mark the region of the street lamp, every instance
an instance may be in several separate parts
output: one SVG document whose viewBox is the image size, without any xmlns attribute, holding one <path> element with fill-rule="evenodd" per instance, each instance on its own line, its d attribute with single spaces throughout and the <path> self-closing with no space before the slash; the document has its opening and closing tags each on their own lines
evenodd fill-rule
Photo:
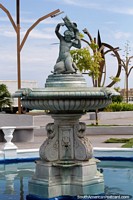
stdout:
<svg viewBox="0 0 133 200">
<path fill-rule="evenodd" d="M 58 9 L 48 14 L 43 16 L 40 18 L 34 23 L 32 25 L 27 31 L 25 35 L 24 36 L 24 37 L 20 43 L 20 0 L 16 0 L 16 24 L 14 21 L 9 11 L 1 4 L 0 3 L 0 8 L 6 13 L 15 31 L 17 35 L 17 75 L 18 89 L 22 88 L 21 87 L 21 60 L 20 53 L 22 49 L 24 44 L 25 44 L 26 40 L 27 39 L 30 32 L 42 21 L 49 17 L 54 17 L 58 14 L 61 14 L 60 10 Z M 18 101 L 18 113 L 21 114 L 21 103 L 19 98 Z"/>
<path fill-rule="evenodd" d="M 17 79 L 18 89 L 22 88 L 21 87 L 21 72 L 20 67 L 21 69 L 20 53 L 20 48 L 19 50 L 20 44 L 20 0 L 16 0 L 16 22 L 17 28 L 16 26 L 17 34 Z M 20 115 L 21 111 L 21 102 L 19 97 L 18 99 L 18 112 Z"/>
</svg>

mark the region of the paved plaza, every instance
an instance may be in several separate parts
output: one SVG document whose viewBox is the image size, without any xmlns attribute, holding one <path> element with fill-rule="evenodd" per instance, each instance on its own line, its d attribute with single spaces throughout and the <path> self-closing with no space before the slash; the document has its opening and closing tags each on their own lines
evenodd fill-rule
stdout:
<svg viewBox="0 0 133 200">
<path fill-rule="evenodd" d="M 34 138 L 34 142 L 17 142 L 15 143 L 19 150 L 20 149 L 35 149 L 40 147 L 40 146 L 46 138 L 46 132 L 45 127 L 47 123 L 52 122 L 53 122 L 53 120 L 49 115 L 46 115 L 44 120 L 44 117 L 41 121 L 40 117 L 35 119 L 34 124 L 35 126 L 39 126 L 42 128 L 40 129 L 36 129 L 35 132 Z M 111 135 L 107 134 L 101 135 L 93 135 L 91 134 L 87 135 L 93 146 L 94 147 L 121 147 L 122 144 L 120 143 L 111 143 L 113 144 L 104 143 L 104 141 L 108 139 L 113 137 L 118 138 L 133 138 L 133 134 L 127 135 L 125 132 L 125 135 L 120 135 L 115 134 Z M 131 118 L 112 119 L 104 120 L 99 120 L 99 125 L 133 125 L 133 117 L 129 117 Z M 86 114 L 85 116 L 84 114 L 80 120 L 80 121 L 85 122 L 87 125 L 91 124 L 95 124 L 95 120 L 92 120 L 88 119 L 88 115 Z M 5 143 L 0 143 L 0 150 L 1 150 L 4 144 Z M 86 128 L 89 129 L 89 128 L 90 127 Z"/>
</svg>

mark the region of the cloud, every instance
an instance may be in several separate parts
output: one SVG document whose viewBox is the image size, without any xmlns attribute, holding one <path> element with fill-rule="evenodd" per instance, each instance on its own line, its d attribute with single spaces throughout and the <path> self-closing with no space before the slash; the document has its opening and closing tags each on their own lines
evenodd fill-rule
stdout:
<svg viewBox="0 0 133 200">
<path fill-rule="evenodd" d="M 36 18 L 31 18 L 31 15 L 30 18 L 26 17 L 28 18 L 24 17 L 21 17 L 20 22 L 20 23 L 27 24 L 31 24 L 31 25 L 36 22 L 39 18 L 35 19 Z M 58 21 L 60 20 L 52 18 L 48 18 L 40 22 L 41 23 L 49 25 L 54 25 L 60 22 Z M 10 21 L 8 17 L 6 17 L 0 16 L 0 22 L 4 22 L 5 24 L 5 22 L 10 23 Z M 13 20 L 14 19 L 16 18 L 12 16 Z M 42 17 L 41 15 L 40 17 Z M 15 23 L 15 20 L 14 21 Z"/>
<path fill-rule="evenodd" d="M 58 46 L 50 46 L 49 44 L 49 48 L 45 47 L 45 45 L 37 47 L 31 44 L 31 46 L 30 46 L 23 51 L 22 52 L 21 57 L 22 55 L 22 61 L 25 63 L 32 63 L 34 66 L 34 63 L 39 64 L 37 65 L 44 63 L 42 64 L 47 63 L 48 65 L 51 64 L 56 61 L 58 53 Z"/>
<path fill-rule="evenodd" d="M 51 18 L 48 18 L 40 22 L 41 23 L 49 25 L 52 25 L 50 24 L 54 25 L 60 22 L 59 21 L 59 20 Z M 30 22 L 31 25 L 36 22 L 39 18 L 35 19 L 35 18 L 30 19 L 32 18 L 21 18 L 21 23 L 25 23 L 29 24 Z"/>
<path fill-rule="evenodd" d="M 0 22 L 9 22 L 9 21 L 8 17 L 0 17 Z"/>
<path fill-rule="evenodd" d="M 7 64 L 8 62 L 10 64 L 16 62 L 16 50 L 14 46 L 7 46 L 9 47 L 6 46 L 5 50 L 4 48 L 0 48 L 0 53 L 1 51 L 0 56 L 0 62 L 3 63 L 3 62 Z M 2 68 L 2 65 L 1 66 Z"/>
<path fill-rule="evenodd" d="M 11 37 L 9 38 L 13 37 L 17 37 L 16 36 L 15 32 L 11 30 L 12 31 L 7 31 L 5 30 L 4 32 L 0 33 L 0 35 L 2 35 L 6 37 Z"/>
<path fill-rule="evenodd" d="M 33 30 L 30 34 L 30 39 L 48 39 L 49 40 L 54 39 L 57 37 L 52 33 L 45 33 L 45 31 L 42 31 L 38 29 L 37 30 Z M 24 33 L 21 34 L 24 35 Z"/>
<path fill-rule="evenodd" d="M 114 7 L 114 6 L 111 8 L 107 8 L 107 10 L 115 13 L 127 15 L 133 15 L 133 8 L 126 7 L 122 7 L 118 8 L 120 7 Z"/>
<path fill-rule="evenodd" d="M 48 27 L 44 28 L 38 28 L 38 29 L 36 28 L 31 31 L 29 35 L 29 38 L 32 39 L 45 39 L 49 40 L 56 39 L 56 35 L 54 33 L 54 27 Z M 12 38 L 16 38 L 16 34 L 13 28 L 9 25 L 10 26 L 4 26 L 0 28 L 0 36 L 3 37 Z M 24 28 L 20 30 L 21 38 L 23 38 L 25 34 L 28 29 Z"/>
<path fill-rule="evenodd" d="M 101 1 L 97 0 L 93 0 L 93 4 L 91 1 L 87 0 L 62 0 L 62 3 L 72 6 L 75 6 L 88 9 L 102 10 L 108 12 L 113 12 L 115 13 L 129 15 L 133 15 L 133 6 L 127 5 L 129 4 L 124 1 L 126 0 L 123 0 L 123 3 L 122 0 L 113 1 L 115 2 L 113 3 L 112 4 L 112 0 L 99 0 Z M 57 0 L 58 2 L 60 1 L 58 0 Z"/>
<path fill-rule="evenodd" d="M 99 3 L 96 3 L 92 2 L 94 3 L 90 2 L 89 2 L 85 0 L 81 0 L 83 1 L 79 0 L 74 1 L 76 0 L 62 0 L 62 3 L 64 3 L 68 5 L 79 6 L 77 7 L 91 8 L 96 8 L 97 9 L 101 7 Z"/>
<path fill-rule="evenodd" d="M 114 37 L 115 39 L 119 39 L 119 40 L 124 38 L 124 40 L 125 40 L 131 37 L 131 34 L 128 32 L 123 32 L 119 31 L 114 33 Z"/>
<path fill-rule="evenodd" d="M 111 25 L 117 24 L 116 23 L 116 21 L 105 21 L 104 24 Z"/>
<path fill-rule="evenodd" d="M 31 46 L 30 48 L 26 48 L 23 52 L 22 50 L 21 59 L 22 79 L 33 80 L 37 80 L 40 86 L 44 83 L 46 79 L 53 69 L 58 56 L 58 46 L 49 46 L 49 48 L 46 48 L 45 45 L 40 47 L 34 48 Z"/>
<path fill-rule="evenodd" d="M 44 84 L 45 80 L 51 72 L 52 71 L 58 56 L 58 45 L 54 46 L 55 45 L 49 45 L 49 47 L 46 46 L 44 41 L 44 45 L 40 46 L 35 46 L 35 44 L 30 42 L 29 42 L 22 51 L 21 54 L 21 74 L 22 80 L 34 80 L 38 81 L 39 85 L 41 86 Z M 11 79 L 15 79 L 16 81 L 17 75 L 17 65 L 16 58 L 17 58 L 16 54 L 16 50 L 15 45 L 13 49 L 13 46 L 8 49 L 7 45 L 2 51 L 0 46 L 1 55 L 0 53 L 0 59 L 1 65 L 0 70 L 1 68 L 0 78 L 1 80 L 5 79 L 9 80 Z"/>
<path fill-rule="evenodd" d="M 55 25 L 55 24 L 59 23 L 59 20 L 51 18 L 42 21 L 36 26 L 35 27 L 30 33 L 30 39 L 55 39 L 56 37 L 54 33 Z M 8 18 L 6 17 L 0 17 L 0 22 L 3 22 L 1 23 L 0 32 L 0 36 L 5 36 L 3 37 L 11 38 L 16 37 L 16 34 L 13 27 L 12 26 Z M 21 21 L 21 29 L 20 31 L 21 37 L 22 39 L 28 29 L 35 23 L 37 19 L 36 20 L 32 18 L 33 19 L 23 18 L 19 21 Z M 43 25 L 44 23 L 44 27 Z M 8 23 L 5 23 L 6 22 Z"/>
</svg>

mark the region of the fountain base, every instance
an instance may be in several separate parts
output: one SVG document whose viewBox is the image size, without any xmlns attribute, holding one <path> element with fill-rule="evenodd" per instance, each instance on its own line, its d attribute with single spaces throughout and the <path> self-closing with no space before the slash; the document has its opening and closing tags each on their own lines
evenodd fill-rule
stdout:
<svg viewBox="0 0 133 200">
<path fill-rule="evenodd" d="M 29 183 L 29 197 L 30 199 L 30 195 L 43 199 L 56 197 L 69 195 L 70 196 L 98 195 L 104 193 L 104 183 L 103 176 L 97 169 L 96 162 L 98 161 L 94 158 L 93 158 L 88 161 L 84 162 L 74 162 L 70 161 L 56 162 L 45 162 L 40 160 L 36 162 L 36 171 L 34 176 L 30 182 Z M 27 200 L 29 200 L 28 198 L 27 196 Z"/>
<path fill-rule="evenodd" d="M 54 119 L 54 123 L 51 123 L 47 124 L 46 128 L 47 132 L 47 138 L 41 146 L 39 151 L 41 160 L 52 162 L 61 161 L 74 161 L 72 162 L 79 161 L 87 161 L 91 158 L 92 158 L 93 153 L 93 149 L 91 143 L 88 138 L 85 134 L 86 126 L 86 124 L 82 122 L 79 122 L 79 118 L 83 115 L 81 114 L 51 114 L 53 119 Z"/>
</svg>

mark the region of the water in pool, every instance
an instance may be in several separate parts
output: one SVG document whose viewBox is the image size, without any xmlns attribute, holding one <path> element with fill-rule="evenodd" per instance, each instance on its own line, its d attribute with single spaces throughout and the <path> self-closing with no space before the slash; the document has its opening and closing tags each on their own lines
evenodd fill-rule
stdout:
<svg viewBox="0 0 133 200">
<path fill-rule="evenodd" d="M 33 176 L 35 167 L 35 163 L 31 162 L 25 162 L 23 163 L 14 164 L 10 164 L 4 165 L 5 164 L 0 164 L 0 200 L 26 200 L 26 196 L 28 193 L 28 180 Z M 124 198 L 124 195 L 128 195 L 133 196 L 133 166 L 133 162 L 125 162 L 107 161 L 103 161 L 98 165 L 98 169 L 104 174 L 105 186 L 105 194 L 108 195 L 122 195 L 121 199 L 125 199 L 127 200 L 129 198 Z M 133 199 L 133 197 L 132 198 L 129 199 Z"/>
</svg>

